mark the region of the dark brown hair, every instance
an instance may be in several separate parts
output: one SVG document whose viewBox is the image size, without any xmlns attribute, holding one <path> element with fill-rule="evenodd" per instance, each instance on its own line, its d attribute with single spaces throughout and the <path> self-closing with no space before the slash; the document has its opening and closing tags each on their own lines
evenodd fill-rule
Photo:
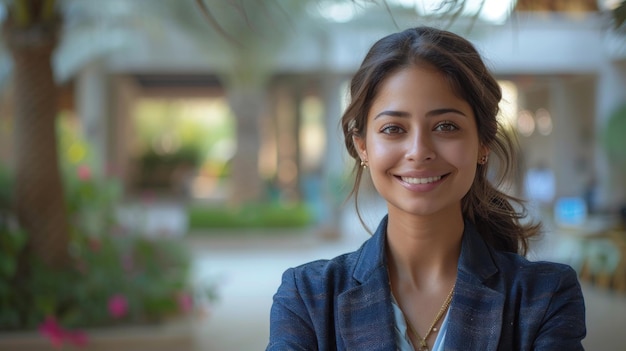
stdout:
<svg viewBox="0 0 626 351">
<path fill-rule="evenodd" d="M 360 166 L 360 159 L 353 141 L 353 136 L 365 137 L 368 112 L 381 84 L 387 77 L 401 69 L 414 65 L 428 65 L 435 68 L 444 75 L 454 92 L 469 103 L 475 115 L 480 144 L 489 148 L 491 155 L 497 156 L 498 169 L 492 184 L 487 175 L 488 165 L 479 165 L 472 186 L 462 200 L 463 217 L 475 224 L 479 232 L 490 245 L 499 250 L 526 254 L 528 247 L 528 239 L 539 233 L 539 224 L 521 223 L 526 216 L 526 210 L 521 200 L 498 190 L 499 186 L 514 172 L 517 146 L 512 134 L 507 133 L 496 117 L 499 111 L 498 105 L 502 97 L 500 86 L 486 67 L 479 53 L 469 41 L 451 32 L 429 27 L 417 27 L 389 35 L 379 40 L 372 46 L 352 80 L 350 87 L 350 102 L 341 120 L 341 124 L 348 152 L 355 160 L 355 180 L 351 193 L 355 198 L 358 214 L 358 196 L 363 170 Z"/>
</svg>

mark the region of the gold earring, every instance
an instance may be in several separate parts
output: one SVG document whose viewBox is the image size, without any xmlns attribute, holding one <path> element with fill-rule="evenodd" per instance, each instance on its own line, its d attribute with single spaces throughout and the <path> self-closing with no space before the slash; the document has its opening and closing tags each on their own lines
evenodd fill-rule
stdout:
<svg viewBox="0 0 626 351">
<path fill-rule="evenodd" d="M 360 165 L 361 167 L 365 169 L 366 167 L 367 169 L 367 163 L 365 161 L 361 160 Z"/>
<path fill-rule="evenodd" d="M 484 155 L 480 158 L 479 163 L 479 164 L 483 165 L 487 163 L 488 159 L 488 155 Z"/>
</svg>

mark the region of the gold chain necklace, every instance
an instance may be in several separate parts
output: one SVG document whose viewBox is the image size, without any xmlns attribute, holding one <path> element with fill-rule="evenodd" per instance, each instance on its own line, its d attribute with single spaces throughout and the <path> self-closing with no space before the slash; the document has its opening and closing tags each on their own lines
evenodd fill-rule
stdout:
<svg viewBox="0 0 626 351">
<path fill-rule="evenodd" d="M 435 326 L 443 316 L 445 312 L 449 307 L 451 302 L 455 287 L 453 286 L 446 299 L 440 309 L 434 320 L 423 338 L 418 334 L 416 330 L 412 325 L 410 321 L 406 317 L 405 319 L 410 331 L 419 341 L 419 343 L 417 351 L 430 351 L 426 340 L 433 332 L 437 332 L 438 330 Z"/>
</svg>

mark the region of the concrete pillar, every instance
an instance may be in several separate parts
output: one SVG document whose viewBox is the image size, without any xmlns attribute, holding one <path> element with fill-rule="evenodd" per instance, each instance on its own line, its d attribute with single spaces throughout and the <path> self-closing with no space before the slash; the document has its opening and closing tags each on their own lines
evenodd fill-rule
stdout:
<svg viewBox="0 0 626 351">
<path fill-rule="evenodd" d="M 260 125 L 267 111 L 266 90 L 261 84 L 250 85 L 234 84 L 229 87 L 227 93 L 230 106 L 237 119 L 236 135 L 237 141 L 237 150 L 232 162 L 230 198 L 230 203 L 235 206 L 262 201 L 265 197 L 263 183 L 259 171 L 259 149 L 261 145 Z"/>
<path fill-rule="evenodd" d="M 550 212 L 554 204 L 555 196 L 555 183 L 554 177 L 556 165 L 555 154 L 555 148 L 556 140 L 554 135 L 544 135 L 538 131 L 535 124 L 534 132 L 530 135 L 518 133 L 521 150 L 517 164 L 519 168 L 519 174 L 515 177 L 518 182 L 518 195 L 528 201 L 527 206 L 530 216 L 540 219 L 542 215 Z M 549 86 L 544 79 L 536 77 L 519 82 L 518 115 L 521 115 L 522 111 L 526 111 L 536 118 L 537 111 L 550 108 Z"/>
<path fill-rule="evenodd" d="M 280 83 L 276 90 L 276 108 L 275 112 L 277 145 L 277 179 L 281 194 L 281 200 L 289 202 L 294 202 L 299 200 L 300 196 L 298 187 L 299 181 L 298 153 L 299 153 L 297 112 L 299 107 L 299 102 L 298 93 L 293 91 L 293 87 L 289 81 Z"/>
<path fill-rule="evenodd" d="M 109 120 L 109 127 L 111 131 L 108 153 L 110 157 L 109 172 L 120 179 L 126 189 L 132 188 L 132 179 L 136 174 L 136 164 L 132 158 L 133 145 L 135 133 L 135 129 L 132 117 L 132 113 L 135 101 L 140 94 L 139 89 L 135 81 L 132 77 L 124 76 L 116 76 L 112 82 L 112 102 L 111 117 Z"/>
<path fill-rule="evenodd" d="M 108 111 L 107 107 L 108 95 L 106 73 L 102 63 L 98 61 L 93 61 L 88 64 L 82 69 L 77 78 L 76 87 L 76 103 L 77 113 L 81 121 L 84 137 L 89 146 L 92 164 L 91 162 L 92 171 L 94 175 L 104 175 L 106 170 L 108 157 L 107 152 L 109 131 L 108 118 Z"/>
<path fill-rule="evenodd" d="M 351 186 L 346 182 L 345 177 L 352 161 L 345 150 L 344 139 L 341 129 L 340 122 L 343 111 L 343 100 L 345 92 L 342 88 L 347 79 L 339 75 L 325 75 L 322 81 L 322 97 L 324 105 L 326 140 L 325 154 L 322 169 L 323 198 L 325 203 L 322 224 L 320 232 L 323 237 L 329 239 L 336 239 L 340 237 L 340 208 L 345 199 L 346 191 Z"/>
<path fill-rule="evenodd" d="M 626 103 L 626 63 L 608 62 L 600 67 L 598 74 L 596 96 L 597 102 L 596 111 L 595 126 L 599 138 L 594 149 L 594 160 L 595 168 L 598 172 L 597 177 L 597 183 L 596 200 L 600 208 L 610 210 L 614 209 L 626 200 L 626 187 L 625 180 L 620 178 L 607 159 L 605 151 L 602 146 L 601 133 L 605 127 L 611 113 L 621 104 Z"/>
<path fill-rule="evenodd" d="M 549 80 L 550 105 L 549 110 L 553 119 L 553 131 L 552 136 L 554 151 L 553 163 L 556 181 L 555 198 L 570 196 L 584 196 L 593 172 L 592 155 L 594 135 L 593 122 L 595 103 L 593 78 L 584 77 L 555 77 Z"/>
</svg>

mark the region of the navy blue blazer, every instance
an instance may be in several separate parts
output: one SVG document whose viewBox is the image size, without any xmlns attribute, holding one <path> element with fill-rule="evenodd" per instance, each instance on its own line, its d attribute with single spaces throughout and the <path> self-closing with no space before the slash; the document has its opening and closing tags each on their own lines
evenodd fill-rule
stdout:
<svg viewBox="0 0 626 351">
<path fill-rule="evenodd" d="M 486 244 L 473 225 L 466 221 L 462 241 L 455 292 L 450 308 L 448 328 L 444 350 L 507 350 L 584 350 L 580 342 L 586 336 L 584 300 L 576 274 L 570 266 L 547 262 L 531 262 L 518 255 L 495 250 Z M 385 254 L 385 244 L 387 221 L 386 216 L 381 222 L 375 234 L 356 251 L 328 260 L 319 260 L 285 271 L 271 309 L 270 338 L 267 350 L 396 350 L 393 312 Z"/>
</svg>

